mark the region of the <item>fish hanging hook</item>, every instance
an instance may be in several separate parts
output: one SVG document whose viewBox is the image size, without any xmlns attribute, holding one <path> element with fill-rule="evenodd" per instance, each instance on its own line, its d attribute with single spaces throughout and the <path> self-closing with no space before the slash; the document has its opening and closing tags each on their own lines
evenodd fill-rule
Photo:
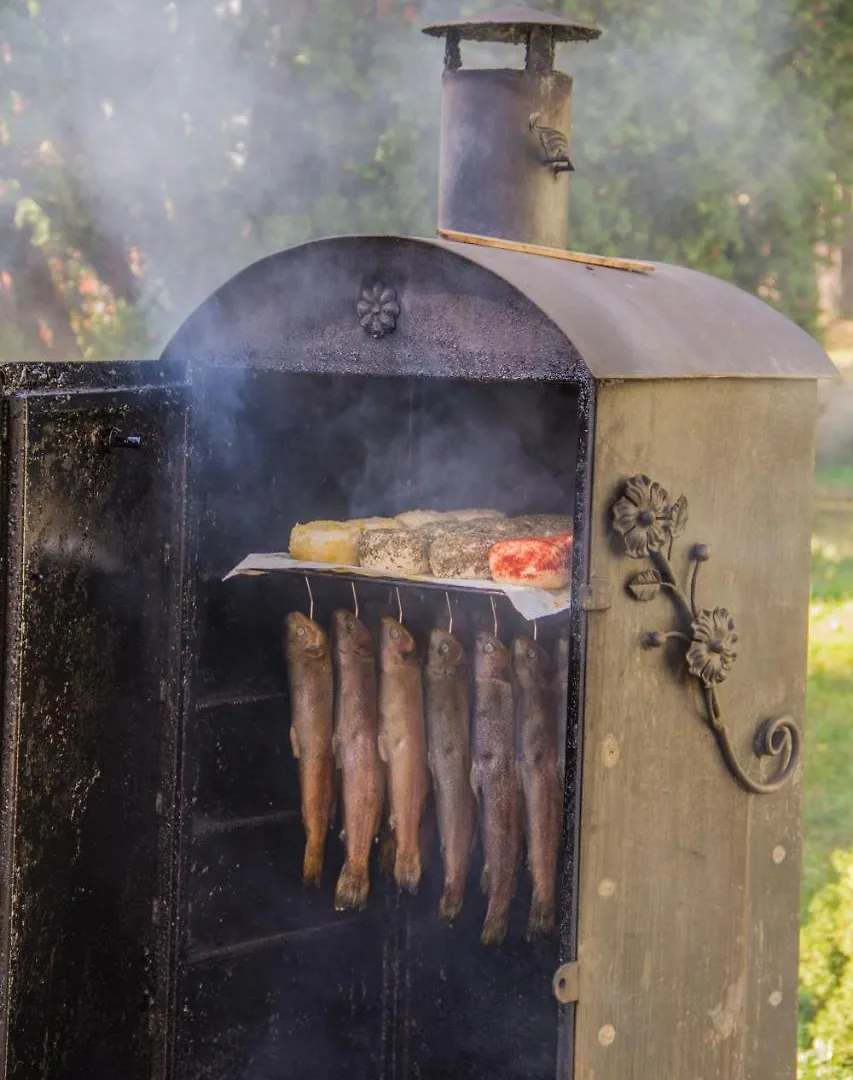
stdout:
<svg viewBox="0 0 853 1080">
<path fill-rule="evenodd" d="M 314 617 L 314 598 L 309 578 L 305 573 L 304 578 L 309 598 L 309 617 L 312 621 Z"/>
<path fill-rule="evenodd" d="M 494 595 L 490 595 L 490 599 L 493 617 L 494 629 L 494 635 L 497 639 L 498 635 L 498 621 L 496 605 L 495 599 Z"/>
<path fill-rule="evenodd" d="M 353 598 L 354 608 L 354 614 L 356 619 L 360 618 L 359 617 L 359 604 L 355 582 L 351 580 L 351 586 Z"/>
<path fill-rule="evenodd" d="M 402 626 L 403 619 L 403 615 L 402 606 L 399 587 L 397 585 L 395 589 L 398 611 L 398 621 Z"/>
<path fill-rule="evenodd" d="M 449 622 L 448 627 L 448 633 L 452 634 L 453 630 L 453 612 L 449 592 L 445 590 L 445 596 L 447 605 Z"/>
</svg>

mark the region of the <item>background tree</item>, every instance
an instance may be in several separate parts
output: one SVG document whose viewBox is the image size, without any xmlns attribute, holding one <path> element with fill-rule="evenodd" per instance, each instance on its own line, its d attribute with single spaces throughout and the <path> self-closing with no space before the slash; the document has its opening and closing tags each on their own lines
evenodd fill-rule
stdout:
<svg viewBox="0 0 853 1080">
<path fill-rule="evenodd" d="M 184 316 L 224 279 L 267 252 L 319 235 L 363 231 L 430 234 L 434 228 L 441 52 L 418 32 L 424 22 L 492 7 L 494 0 L 287 0 L 112 0 L 0 0 L 0 357 L 79 355 L 103 357 L 155 352 Z M 662 0 L 640 4 L 630 0 L 539 0 L 539 6 L 602 24 L 608 33 L 596 44 L 565 47 L 560 66 L 576 75 L 572 246 L 675 261 L 727 277 L 783 309 L 811 330 L 817 321 L 815 244 L 838 234 L 843 193 L 853 188 L 850 145 L 852 6 L 845 0 L 810 5 L 803 0 Z M 494 55 L 476 45 L 469 50 L 472 63 Z"/>
</svg>

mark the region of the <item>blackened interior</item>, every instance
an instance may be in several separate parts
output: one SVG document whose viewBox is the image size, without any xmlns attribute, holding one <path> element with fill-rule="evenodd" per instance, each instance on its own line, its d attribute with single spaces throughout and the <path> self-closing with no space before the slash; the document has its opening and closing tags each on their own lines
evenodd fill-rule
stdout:
<svg viewBox="0 0 853 1080">
<path fill-rule="evenodd" d="M 302 833 L 297 769 L 290 752 L 287 683 L 281 644 L 283 618 L 291 609 L 308 610 L 304 581 L 285 575 L 220 580 L 248 552 L 286 550 L 290 528 L 297 521 L 394 514 L 413 508 L 493 507 L 514 514 L 539 512 L 573 514 L 579 424 L 577 389 L 560 384 L 329 377 L 219 368 L 206 374 L 199 393 L 190 464 L 198 546 L 196 628 L 186 655 L 197 653 L 184 735 L 184 850 L 181 872 L 186 921 L 178 949 L 177 1076 L 191 1080 L 310 1078 L 550 1078 L 556 1074 L 559 1012 L 550 985 L 558 961 L 556 941 L 528 943 L 524 936 L 531 889 L 522 867 L 508 938 L 500 949 L 485 950 L 478 941 L 485 905 L 479 886 L 481 855 L 472 858 L 463 916 L 449 929 L 436 917 L 442 881 L 438 837 L 418 896 L 404 897 L 374 868 L 367 912 L 336 916 L 331 900 L 344 849 L 336 834 L 329 835 L 323 889 L 307 891 L 301 884 Z M 404 621 L 422 635 L 447 613 L 441 592 L 403 588 Z M 316 617 L 327 626 L 333 609 L 353 604 L 348 583 L 315 579 Z M 455 627 L 465 639 L 493 622 L 488 599 L 461 597 Z M 500 631 L 505 640 L 530 627 L 504 602 L 499 608 Z M 388 588 L 359 582 L 360 602 L 387 602 Z M 540 641 L 567 631 L 565 619 L 543 623 Z"/>
</svg>

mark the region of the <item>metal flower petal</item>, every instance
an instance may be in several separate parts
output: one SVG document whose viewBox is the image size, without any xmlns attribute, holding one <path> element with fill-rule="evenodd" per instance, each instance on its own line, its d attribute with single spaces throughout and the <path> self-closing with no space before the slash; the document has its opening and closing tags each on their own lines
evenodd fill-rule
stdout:
<svg viewBox="0 0 853 1080">
<path fill-rule="evenodd" d="M 733 618 L 725 608 L 716 608 L 712 610 L 705 609 L 699 612 L 691 627 L 692 640 L 686 656 L 689 672 L 697 677 L 708 687 L 721 683 L 726 679 L 737 657 L 735 646 L 738 639 Z"/>
<path fill-rule="evenodd" d="M 636 475 L 626 482 L 623 494 L 612 507 L 614 529 L 623 537 L 627 552 L 632 558 L 642 558 L 662 548 L 666 542 L 669 523 L 668 493 L 662 486 L 644 475 Z"/>
<path fill-rule="evenodd" d="M 356 306 L 356 313 L 363 328 L 374 338 L 379 338 L 394 330 L 400 309 L 394 289 L 378 283 L 364 289 Z"/>
</svg>

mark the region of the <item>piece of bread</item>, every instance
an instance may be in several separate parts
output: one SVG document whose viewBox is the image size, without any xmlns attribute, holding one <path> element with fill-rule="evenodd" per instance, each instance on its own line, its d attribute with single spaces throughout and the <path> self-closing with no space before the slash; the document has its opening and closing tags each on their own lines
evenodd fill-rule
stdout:
<svg viewBox="0 0 853 1080">
<path fill-rule="evenodd" d="M 478 531 L 443 532 L 433 539 L 429 546 L 429 561 L 432 574 L 439 578 L 490 579 L 489 552 L 495 541 L 494 537 Z"/>
<path fill-rule="evenodd" d="M 413 530 L 401 529 L 376 529 L 362 531 L 358 545 L 360 564 L 364 568 L 382 572 L 391 576 L 410 576 L 428 575 L 430 571 L 428 538 Z"/>
<path fill-rule="evenodd" d="M 327 521 L 314 521 L 314 522 L 295 524 L 290 535 L 289 550 L 292 558 L 311 562 L 332 563 L 344 566 L 358 566 L 358 540 L 363 528 L 353 522 Z"/>
<path fill-rule="evenodd" d="M 552 537 L 571 538 L 573 529 L 573 520 L 570 516 L 556 515 L 525 515 L 509 519 L 509 523 L 512 527 L 514 535 L 520 537 L 543 538 Z"/>
<path fill-rule="evenodd" d="M 396 520 L 409 529 L 417 529 L 426 524 L 444 519 L 446 516 L 443 512 L 430 510 L 412 510 L 396 515 Z"/>
<path fill-rule="evenodd" d="M 482 509 L 465 509 L 447 512 L 446 517 L 459 522 L 475 522 L 487 520 L 499 520 L 506 519 L 507 515 L 501 511 Z"/>
<path fill-rule="evenodd" d="M 396 530 L 401 530 L 407 527 L 396 518 L 376 517 L 367 517 L 363 518 L 351 519 L 348 523 L 356 525 L 363 530 L 373 530 L 377 529 Z"/>
<path fill-rule="evenodd" d="M 490 548 L 488 559 L 491 576 L 496 582 L 554 590 L 562 588 L 570 582 L 571 542 L 558 538 L 530 538 L 500 540 Z"/>
</svg>

